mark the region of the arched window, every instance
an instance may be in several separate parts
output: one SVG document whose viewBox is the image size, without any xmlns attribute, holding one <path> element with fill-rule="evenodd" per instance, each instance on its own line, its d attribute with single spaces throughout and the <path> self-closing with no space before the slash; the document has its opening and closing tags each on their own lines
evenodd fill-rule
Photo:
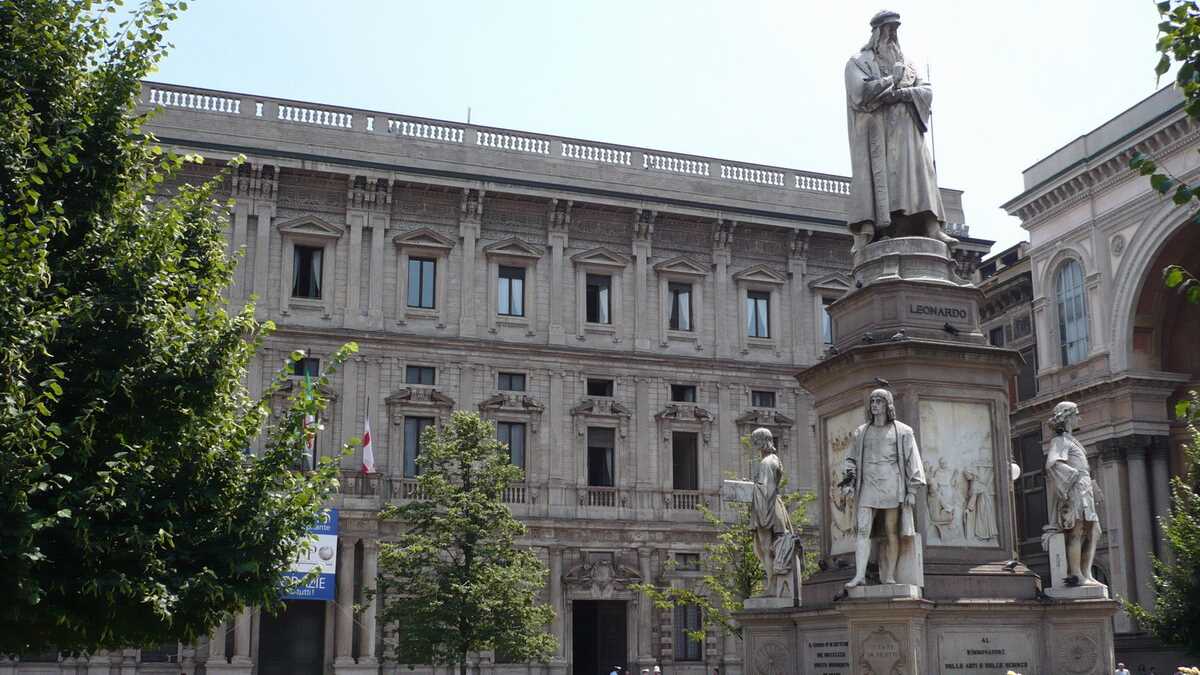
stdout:
<svg viewBox="0 0 1200 675">
<path fill-rule="evenodd" d="M 1062 365 L 1066 366 L 1081 362 L 1085 357 L 1089 348 L 1089 339 L 1084 292 L 1082 266 L 1075 260 L 1068 260 L 1062 264 L 1057 273 L 1057 302 Z"/>
</svg>

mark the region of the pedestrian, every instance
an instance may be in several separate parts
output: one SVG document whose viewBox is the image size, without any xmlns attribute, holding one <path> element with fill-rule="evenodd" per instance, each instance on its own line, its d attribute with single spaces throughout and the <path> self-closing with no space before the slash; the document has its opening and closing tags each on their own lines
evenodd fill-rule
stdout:
<svg viewBox="0 0 1200 675">
<path fill-rule="evenodd" d="M 1124 663 L 1118 662 L 1116 670 L 1114 671 L 1114 675 L 1131 675 L 1130 671 L 1126 668 Z"/>
</svg>

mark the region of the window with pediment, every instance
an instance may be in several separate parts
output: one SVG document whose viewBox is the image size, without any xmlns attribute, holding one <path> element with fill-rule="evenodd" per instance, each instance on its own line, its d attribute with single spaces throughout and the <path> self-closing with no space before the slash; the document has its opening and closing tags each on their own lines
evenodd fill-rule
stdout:
<svg viewBox="0 0 1200 675">
<path fill-rule="evenodd" d="M 533 335 L 536 328 L 538 299 L 538 264 L 545 250 L 516 237 L 511 237 L 484 247 L 483 251 L 487 261 L 489 306 L 493 309 L 488 312 L 488 330 L 494 334 L 503 326 L 523 327 L 527 335 Z"/>
<path fill-rule="evenodd" d="M 598 247 L 573 255 L 572 260 L 576 271 L 577 336 L 579 340 L 585 340 L 588 333 L 612 334 L 614 343 L 620 341 L 619 333 L 623 317 L 623 287 L 622 278 L 629 261 L 629 257 L 605 247 Z"/>
<path fill-rule="evenodd" d="M 454 401 L 435 387 L 415 385 L 402 388 L 389 395 L 385 401 L 393 431 L 387 435 L 390 440 L 389 456 L 398 458 L 403 478 L 414 480 L 419 473 L 416 461 L 420 454 L 423 434 L 428 427 L 441 427 L 447 420 L 454 406 Z M 402 484 L 400 491 L 401 498 L 408 499 L 417 497 L 415 482 Z M 398 466 L 389 461 L 389 466 Z"/>
<path fill-rule="evenodd" d="M 841 274 L 831 274 L 812 281 L 809 285 L 814 303 L 815 313 L 815 325 L 822 349 L 832 346 L 836 337 L 832 320 L 829 310 L 831 305 L 846 294 L 852 288 L 850 276 Z"/>
<path fill-rule="evenodd" d="M 781 310 L 781 290 L 787 279 L 785 275 L 772 269 L 765 265 L 755 265 L 734 275 L 741 301 L 739 302 L 740 344 L 743 353 L 748 353 L 751 348 L 760 347 L 776 347 L 779 343 L 779 334 L 785 322 Z"/>
<path fill-rule="evenodd" d="M 397 278 L 398 282 L 397 303 L 397 323 L 404 324 L 411 320 L 420 319 L 432 320 L 440 327 L 445 326 L 447 277 L 449 256 L 455 244 L 455 240 L 431 228 L 418 228 L 392 237 L 399 254 Z"/>
<path fill-rule="evenodd" d="M 708 273 L 708 265 L 688 256 L 678 256 L 658 263 L 653 266 L 658 282 L 659 305 L 662 309 L 659 319 L 659 345 L 666 346 L 673 340 L 696 342 L 697 349 L 702 347 L 700 338 L 702 327 L 703 290 Z"/>
<path fill-rule="evenodd" d="M 326 320 L 333 315 L 336 290 L 332 282 L 336 277 L 337 246 L 345 229 L 316 216 L 302 216 L 277 223 L 276 228 L 280 235 L 283 249 L 280 294 L 280 309 L 282 314 L 286 315 L 299 311 L 319 312 Z"/>
</svg>

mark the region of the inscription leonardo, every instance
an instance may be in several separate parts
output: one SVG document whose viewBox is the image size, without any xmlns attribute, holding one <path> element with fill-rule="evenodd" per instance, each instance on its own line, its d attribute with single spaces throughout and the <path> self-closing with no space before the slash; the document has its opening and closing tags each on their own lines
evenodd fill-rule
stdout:
<svg viewBox="0 0 1200 675">
<path fill-rule="evenodd" d="M 909 308 L 910 314 L 935 316 L 941 318 L 948 318 L 968 320 L 968 311 L 962 308 L 924 304 L 910 303 Z"/>
</svg>

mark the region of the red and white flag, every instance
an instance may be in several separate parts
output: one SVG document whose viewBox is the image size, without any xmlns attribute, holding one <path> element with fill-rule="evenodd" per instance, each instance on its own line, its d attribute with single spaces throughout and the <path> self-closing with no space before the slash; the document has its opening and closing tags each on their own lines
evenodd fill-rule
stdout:
<svg viewBox="0 0 1200 675">
<path fill-rule="evenodd" d="M 373 451 L 372 438 L 368 413 L 365 419 L 365 428 L 362 440 L 363 451 L 362 466 L 362 470 L 364 474 L 369 474 L 375 472 L 375 460 Z"/>
</svg>

